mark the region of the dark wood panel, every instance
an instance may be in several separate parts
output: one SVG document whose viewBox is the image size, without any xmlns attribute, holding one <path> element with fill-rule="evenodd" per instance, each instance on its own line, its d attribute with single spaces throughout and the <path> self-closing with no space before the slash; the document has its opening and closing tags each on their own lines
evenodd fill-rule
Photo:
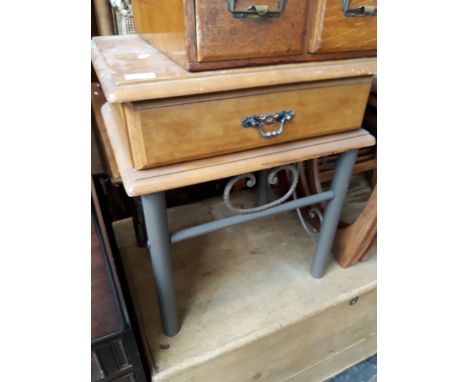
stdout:
<svg viewBox="0 0 468 382">
<path fill-rule="evenodd" d="M 220 69 L 247 67 L 249 67 L 276 64 L 297 63 L 315 61 L 323 61 L 355 58 L 364 57 L 372 57 L 377 55 L 376 50 L 366 50 L 364 51 L 353 51 L 341 52 L 309 54 L 305 53 L 304 54 L 294 55 L 251 58 L 230 60 L 202 62 L 190 61 L 179 62 L 175 57 L 170 57 L 175 61 L 184 67 L 188 70 L 193 72 Z"/>
<path fill-rule="evenodd" d="M 130 323 L 125 302 L 121 288 L 115 261 L 115 243 L 113 238 L 107 209 L 109 193 L 95 185 L 103 185 L 98 179 L 103 179 L 103 175 L 93 177 L 92 186 L 92 246 L 91 250 L 92 264 L 91 270 L 92 282 L 91 294 L 92 300 L 91 377 L 92 381 L 107 382 L 126 381 L 137 382 L 143 382 L 147 381 L 141 360 L 135 332 Z"/>
<path fill-rule="evenodd" d="M 96 228 L 93 221 L 91 232 L 91 321 L 91 333 L 92 341 L 108 335 L 122 330 L 123 324 L 115 298 L 112 291 L 110 281 L 106 272 L 104 260 L 102 253 Z"/>
<path fill-rule="evenodd" d="M 199 62 L 212 61 L 220 61 L 230 59 L 238 59 L 281 56 L 299 54 L 304 52 L 304 38 L 306 34 L 308 14 L 308 0 L 289 0 L 280 17 L 236 18 L 227 8 L 225 0 L 195 0 L 196 22 L 197 56 Z M 236 0 L 234 9 L 239 10 L 247 9 L 253 3 L 249 0 Z M 278 0 L 263 0 L 262 4 L 268 6 L 272 11 L 278 7 Z"/>
</svg>

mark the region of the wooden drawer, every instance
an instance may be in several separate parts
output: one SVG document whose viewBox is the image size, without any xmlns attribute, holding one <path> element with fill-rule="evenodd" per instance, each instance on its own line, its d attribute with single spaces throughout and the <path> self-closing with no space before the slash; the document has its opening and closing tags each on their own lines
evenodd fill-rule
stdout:
<svg viewBox="0 0 468 382">
<path fill-rule="evenodd" d="M 304 47 L 304 36 L 307 26 L 306 21 L 308 0 L 288 0 L 283 11 L 279 17 L 245 18 L 235 18 L 226 5 L 226 0 L 196 0 L 195 4 L 196 20 L 197 56 L 199 62 L 246 58 L 270 57 L 301 54 Z M 252 4 L 252 0 L 238 0 L 234 2 L 236 11 L 247 8 Z M 271 10 L 278 9 L 278 0 L 263 0 L 259 3 L 267 5 Z"/>
<path fill-rule="evenodd" d="M 376 55 L 376 16 L 361 16 L 347 17 L 342 10 L 342 0 L 242 0 L 133 0 L 132 4 L 136 31 L 147 41 L 159 49 L 184 68 L 193 71 L 268 64 L 347 58 Z M 248 10 L 253 4 L 259 9 L 263 6 L 268 7 L 269 12 L 277 12 L 276 17 L 251 15 L 240 17 L 239 12 Z M 377 7 L 377 0 L 350 0 L 349 9 L 355 9 L 364 5 Z"/>
<path fill-rule="evenodd" d="M 213 95 L 182 97 L 159 101 L 145 101 L 124 104 L 124 108 L 134 165 L 136 169 L 155 167 L 163 165 L 247 150 L 254 148 L 359 128 L 361 124 L 371 84 L 372 76 L 359 78 L 291 85 L 234 92 L 218 93 Z M 284 122 L 284 129 L 281 134 L 266 139 L 260 135 L 260 129 L 254 127 L 246 128 L 241 125 L 241 121 L 246 117 L 289 110 L 295 113 L 293 118 Z M 267 133 L 278 130 L 280 122 L 262 126 L 263 131 Z"/>
<path fill-rule="evenodd" d="M 308 41 L 307 32 L 310 28 L 310 4 L 312 0 L 286 0 L 282 9 L 283 0 L 263 0 L 256 2 L 249 0 L 133 0 L 132 4 L 136 31 L 145 39 L 157 47 L 180 65 L 190 70 L 201 70 L 228 67 L 246 66 L 259 63 L 266 64 L 289 61 L 303 61 L 307 59 Z M 246 13 L 241 18 L 239 12 L 247 10 L 254 3 L 269 7 L 269 12 L 278 12 L 275 17 Z"/>
<path fill-rule="evenodd" d="M 310 40 L 309 51 L 314 54 L 331 54 L 335 55 L 340 53 L 361 52 L 359 55 L 374 55 L 377 48 L 377 16 L 345 16 L 342 7 L 342 0 L 318 0 L 315 5 L 315 29 L 310 36 Z M 377 0 L 351 0 L 349 3 L 349 9 L 356 9 L 365 6 L 377 7 Z"/>
</svg>

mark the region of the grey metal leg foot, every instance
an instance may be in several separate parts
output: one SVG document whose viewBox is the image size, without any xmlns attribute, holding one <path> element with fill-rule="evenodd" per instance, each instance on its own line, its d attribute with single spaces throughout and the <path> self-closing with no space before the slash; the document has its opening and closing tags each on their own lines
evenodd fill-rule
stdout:
<svg viewBox="0 0 468 382">
<path fill-rule="evenodd" d="M 340 154 L 337 160 L 334 175 L 331 186 L 331 190 L 336 194 L 333 199 L 329 201 L 324 214 L 323 220 L 315 249 L 315 251 L 310 270 L 311 275 L 316 278 L 320 278 L 323 276 L 329 257 L 334 238 L 339 221 L 343 204 L 346 196 L 349 184 L 357 154 L 357 149 Z"/>
<path fill-rule="evenodd" d="M 164 192 L 160 192 L 142 196 L 142 201 L 148 239 L 148 244 L 152 263 L 153 273 L 155 280 L 161 318 L 164 332 L 168 336 L 174 336 L 180 329 L 177 313 L 174 283 L 170 250 L 170 239 L 168 229 L 165 197 Z"/>
<path fill-rule="evenodd" d="M 257 182 L 256 199 L 256 206 L 262 206 L 268 203 L 268 191 L 269 187 L 267 178 L 268 172 L 268 170 L 262 170 L 258 172 Z"/>
</svg>

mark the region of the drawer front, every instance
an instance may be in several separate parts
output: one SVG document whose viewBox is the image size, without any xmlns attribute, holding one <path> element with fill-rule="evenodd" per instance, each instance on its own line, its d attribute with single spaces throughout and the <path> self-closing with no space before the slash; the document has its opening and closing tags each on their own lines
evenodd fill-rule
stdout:
<svg viewBox="0 0 468 382">
<path fill-rule="evenodd" d="M 253 17 L 249 14 L 246 18 L 238 18 L 228 10 L 228 0 L 195 0 L 196 26 L 197 56 L 199 62 L 228 60 L 233 59 L 254 58 L 302 54 L 306 50 L 306 32 L 309 0 L 286 0 L 283 12 L 276 17 Z M 237 12 L 248 9 L 252 4 L 252 0 L 233 0 L 233 9 Z M 266 5 L 271 12 L 279 9 L 280 0 L 262 0 L 254 2 L 257 4 Z"/>
<path fill-rule="evenodd" d="M 371 84 L 371 77 L 288 86 L 204 96 L 186 97 L 170 100 L 133 103 L 124 105 L 131 148 L 135 168 L 142 169 L 234 152 L 358 128 L 360 128 Z M 285 121 L 283 131 L 278 135 L 266 138 L 261 136 L 279 130 L 281 121 L 260 127 L 243 127 L 240 122 L 246 117 L 290 110 L 295 114 L 292 119 Z"/>
<path fill-rule="evenodd" d="M 377 50 L 377 16 L 345 16 L 342 7 L 342 0 L 319 0 L 316 4 L 315 13 L 315 30 L 311 35 L 309 47 L 309 51 L 316 54 L 323 53 L 336 53 L 356 51 Z M 349 9 L 355 9 L 364 6 L 370 6 L 377 7 L 377 0 L 351 0 L 349 4 Z"/>
</svg>

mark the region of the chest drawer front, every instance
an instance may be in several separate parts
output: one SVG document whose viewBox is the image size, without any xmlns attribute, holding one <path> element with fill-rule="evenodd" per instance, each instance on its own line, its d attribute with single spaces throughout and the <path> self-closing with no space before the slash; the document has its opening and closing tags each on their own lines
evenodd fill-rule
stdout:
<svg viewBox="0 0 468 382">
<path fill-rule="evenodd" d="M 359 128 L 361 124 L 371 84 L 371 77 L 350 79 L 298 85 L 194 97 L 185 97 L 169 100 L 133 103 L 124 105 L 131 149 L 135 168 L 141 169 L 247 150 L 249 149 Z M 280 111 L 294 111 L 294 117 L 284 122 L 284 128 L 281 134 L 268 138 L 262 138 L 260 128 L 249 128 L 241 126 L 241 121 L 253 116 Z M 279 130 L 280 124 L 278 120 L 261 128 L 267 134 Z"/>
<path fill-rule="evenodd" d="M 377 16 L 345 16 L 342 7 L 342 0 L 318 0 L 315 13 L 316 17 L 315 30 L 311 35 L 309 50 L 312 53 L 335 53 L 355 51 L 377 50 Z M 355 9 L 366 6 L 377 7 L 377 0 L 351 0 L 349 3 L 349 9 Z"/>
<path fill-rule="evenodd" d="M 307 51 L 305 37 L 307 24 L 309 0 L 288 0 L 284 2 L 284 9 L 274 17 L 265 16 L 257 17 L 249 13 L 244 17 L 236 17 L 241 12 L 249 9 L 253 2 L 249 0 L 235 0 L 231 2 L 236 16 L 228 8 L 229 0 L 195 0 L 197 54 L 199 62 L 279 56 L 296 55 Z M 269 11 L 275 12 L 280 10 L 282 1 L 274 0 L 261 0 L 254 3 L 268 6 Z"/>
</svg>

